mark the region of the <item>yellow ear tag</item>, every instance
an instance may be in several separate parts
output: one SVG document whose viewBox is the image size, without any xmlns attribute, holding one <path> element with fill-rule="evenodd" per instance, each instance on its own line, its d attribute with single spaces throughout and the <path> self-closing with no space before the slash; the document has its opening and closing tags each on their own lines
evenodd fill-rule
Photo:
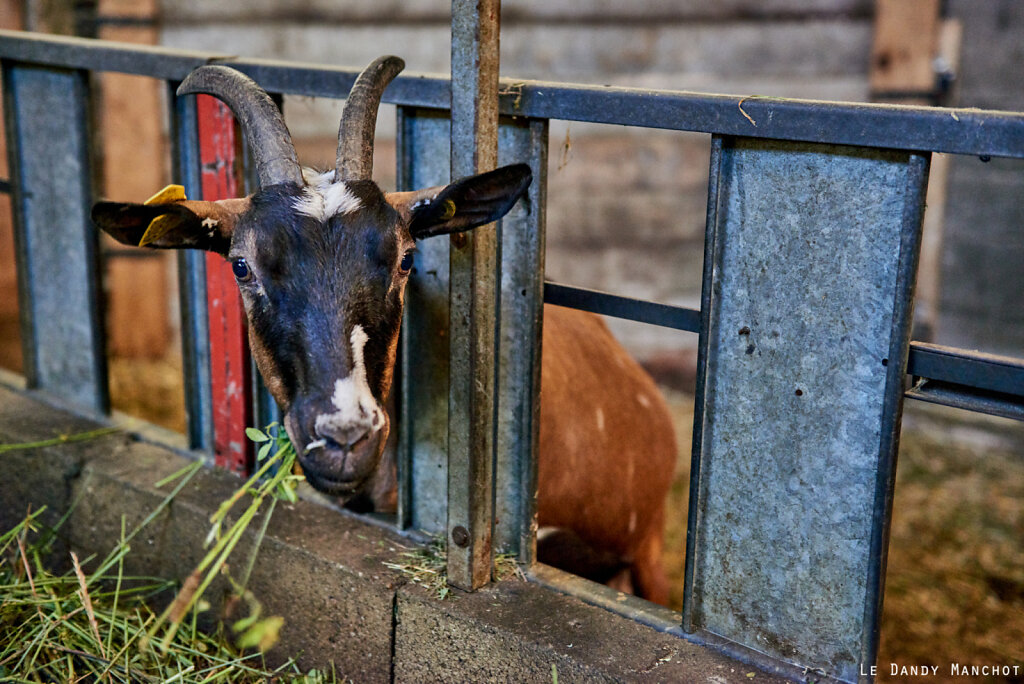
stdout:
<svg viewBox="0 0 1024 684">
<path fill-rule="evenodd" d="M 165 214 L 156 217 L 151 221 L 139 242 L 140 247 L 156 241 L 172 229 L 177 223 L 171 215 Z M 187 199 L 182 185 L 170 184 L 145 201 L 144 206 L 166 204 Z"/>
<path fill-rule="evenodd" d="M 444 205 L 443 212 L 441 216 L 441 220 L 448 220 L 455 216 L 456 211 L 456 207 L 455 202 L 449 199 L 444 201 Z"/>
<path fill-rule="evenodd" d="M 146 205 L 164 204 L 186 199 L 184 186 L 172 184 L 167 186 L 146 200 L 143 204 Z"/>
<path fill-rule="evenodd" d="M 163 214 L 153 219 L 140 240 L 139 245 L 141 247 L 158 240 L 175 227 L 178 223 L 176 216 L 169 214 Z"/>
</svg>

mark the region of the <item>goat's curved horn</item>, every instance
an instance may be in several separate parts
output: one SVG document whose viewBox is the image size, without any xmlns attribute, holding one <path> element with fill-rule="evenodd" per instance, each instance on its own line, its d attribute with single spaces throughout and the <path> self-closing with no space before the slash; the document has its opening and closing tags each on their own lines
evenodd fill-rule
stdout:
<svg viewBox="0 0 1024 684">
<path fill-rule="evenodd" d="M 340 180 L 371 180 L 372 174 L 374 135 L 378 109 L 383 91 L 405 66 L 404 60 L 394 56 L 384 56 L 373 61 L 358 77 L 345 104 L 339 128 L 336 164 L 336 177 Z"/>
<path fill-rule="evenodd" d="M 203 93 L 215 96 L 225 102 L 237 118 L 248 139 L 261 188 L 286 183 L 304 184 L 295 149 L 281 112 L 266 92 L 249 77 L 232 68 L 218 65 L 208 65 L 197 68 L 188 75 L 177 89 L 177 95 Z"/>
</svg>

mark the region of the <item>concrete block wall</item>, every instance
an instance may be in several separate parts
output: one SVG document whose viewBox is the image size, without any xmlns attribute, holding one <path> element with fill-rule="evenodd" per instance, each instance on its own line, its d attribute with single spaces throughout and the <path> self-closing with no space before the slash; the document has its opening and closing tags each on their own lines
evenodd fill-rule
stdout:
<svg viewBox="0 0 1024 684">
<path fill-rule="evenodd" d="M 527 0 L 504 3 L 501 43 L 503 77 L 842 100 L 866 99 L 872 4 L 871 0 L 732 0 L 725 2 L 642 0 L 585 3 Z M 547 274 L 553 280 L 692 307 L 699 303 L 709 146 L 709 136 L 608 126 L 554 122 L 551 131 Z M 401 54 L 412 71 L 448 73 L 450 4 L 447 0 L 322 2 L 304 3 L 301 11 L 283 2 L 162 0 L 161 42 L 168 45 L 252 56 L 360 66 L 383 53 Z M 305 162 L 330 163 L 340 103 L 290 97 L 285 111 Z M 697 336 L 635 324 L 612 322 L 616 334 L 642 359 L 674 357 L 691 364 Z M 384 108 L 377 134 L 382 142 L 394 135 L 393 113 Z M 393 161 L 378 155 L 377 173 L 382 181 L 390 180 Z"/>
</svg>

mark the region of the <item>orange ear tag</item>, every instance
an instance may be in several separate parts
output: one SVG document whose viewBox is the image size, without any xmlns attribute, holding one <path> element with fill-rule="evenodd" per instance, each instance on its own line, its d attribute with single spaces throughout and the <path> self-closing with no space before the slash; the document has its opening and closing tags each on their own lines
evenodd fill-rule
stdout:
<svg viewBox="0 0 1024 684">
<path fill-rule="evenodd" d="M 156 241 L 176 226 L 177 222 L 174 216 L 169 214 L 165 214 L 156 217 L 150 222 L 139 243 L 140 247 Z M 184 186 L 172 184 L 167 186 L 142 203 L 147 206 L 152 205 L 167 204 L 186 199 Z"/>
</svg>

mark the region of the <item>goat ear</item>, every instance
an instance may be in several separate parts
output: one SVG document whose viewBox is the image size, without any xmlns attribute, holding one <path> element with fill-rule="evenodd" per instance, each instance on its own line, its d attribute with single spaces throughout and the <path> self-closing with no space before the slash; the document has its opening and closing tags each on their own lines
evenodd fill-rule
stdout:
<svg viewBox="0 0 1024 684">
<path fill-rule="evenodd" d="M 387 198 L 407 220 L 411 236 L 416 239 L 464 231 L 498 220 L 505 215 L 525 192 L 532 179 L 531 168 L 525 164 L 516 164 L 458 180 L 449 185 L 411 193 L 392 193 Z"/>
<path fill-rule="evenodd" d="M 249 198 L 211 202 L 181 200 L 164 203 L 137 204 L 133 203 L 99 202 L 92 207 L 92 219 L 95 225 L 123 244 L 156 248 L 193 248 L 211 251 L 226 255 L 230 247 L 231 237 L 238 217 L 249 208 Z"/>
</svg>

